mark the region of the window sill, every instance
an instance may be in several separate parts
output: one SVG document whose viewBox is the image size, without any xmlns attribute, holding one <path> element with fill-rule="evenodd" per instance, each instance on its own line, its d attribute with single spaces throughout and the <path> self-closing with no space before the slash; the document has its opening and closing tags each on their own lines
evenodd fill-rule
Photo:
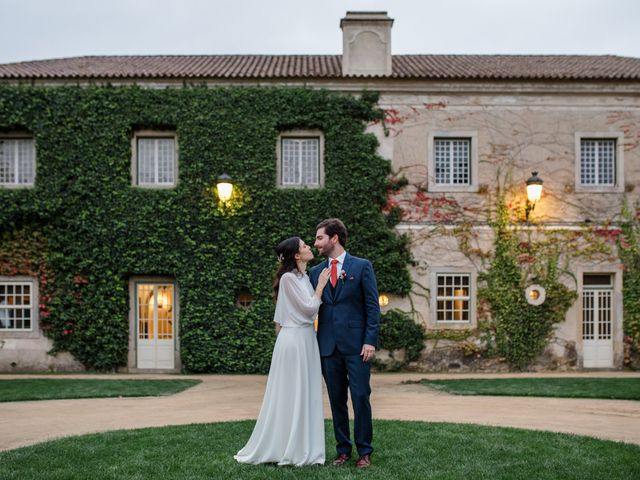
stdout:
<svg viewBox="0 0 640 480">
<path fill-rule="evenodd" d="M 429 324 L 427 327 L 428 330 L 436 331 L 441 330 L 467 330 L 476 328 L 475 322 L 471 321 L 441 321 L 434 324 Z"/>
<path fill-rule="evenodd" d="M 625 189 L 624 185 L 603 186 L 597 185 L 594 186 L 576 185 L 574 189 L 575 193 L 624 193 Z"/>
<path fill-rule="evenodd" d="M 442 184 L 428 183 L 428 192 L 439 193 L 475 193 L 479 192 L 479 185 L 462 185 Z"/>
<path fill-rule="evenodd" d="M 286 185 L 280 184 L 279 183 L 278 188 L 283 189 L 290 189 L 307 190 L 305 189 L 314 190 L 324 188 L 324 185 Z"/>
<path fill-rule="evenodd" d="M 177 184 L 164 184 L 166 185 L 160 184 L 133 184 L 132 187 L 148 190 L 166 190 L 175 189 L 177 186 Z"/>
<path fill-rule="evenodd" d="M 34 188 L 36 184 L 0 184 L 0 188 L 13 189 L 25 189 Z"/>
<path fill-rule="evenodd" d="M 0 340 L 5 339 L 34 339 L 42 337 L 41 331 L 29 330 L 31 331 L 7 330 L 2 330 L 0 333 Z"/>
</svg>

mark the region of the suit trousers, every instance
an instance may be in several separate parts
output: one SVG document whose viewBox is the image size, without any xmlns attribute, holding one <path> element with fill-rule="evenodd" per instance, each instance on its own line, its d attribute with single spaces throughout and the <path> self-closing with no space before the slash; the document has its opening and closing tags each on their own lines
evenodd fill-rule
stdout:
<svg viewBox="0 0 640 480">
<path fill-rule="evenodd" d="M 370 378 L 371 366 L 369 362 L 363 362 L 361 355 L 343 355 L 336 347 L 331 355 L 321 357 L 322 373 L 326 383 L 332 414 L 337 453 L 351 454 L 352 448 L 350 433 L 347 402 L 349 392 L 354 410 L 354 438 L 359 455 L 369 455 L 373 452 L 372 441 L 373 432 L 372 425 L 372 412 L 370 402 Z"/>
</svg>

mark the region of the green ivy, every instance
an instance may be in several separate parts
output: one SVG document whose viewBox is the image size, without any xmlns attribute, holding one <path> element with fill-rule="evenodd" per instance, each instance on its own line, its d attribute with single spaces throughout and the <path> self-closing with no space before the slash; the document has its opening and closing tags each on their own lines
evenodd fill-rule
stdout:
<svg viewBox="0 0 640 480">
<path fill-rule="evenodd" d="M 39 302 L 38 306 L 40 322 L 40 328 L 44 331 L 49 331 L 51 326 L 50 321 L 52 292 L 55 288 L 55 277 L 47 261 L 48 254 L 46 238 L 42 232 L 36 229 L 25 227 L 12 230 L 5 230 L 0 232 L 0 276 L 27 276 L 36 278 L 39 286 Z"/>
<path fill-rule="evenodd" d="M 408 239 L 396 235 L 389 220 L 383 215 L 390 164 L 376 154 L 377 140 L 365 131 L 366 123 L 381 118 L 372 92 L 361 97 L 303 88 L 252 87 L 159 89 L 132 87 L 55 87 L 1 86 L 0 91 L 0 130 L 23 130 L 34 134 L 37 154 L 37 177 L 35 189 L 0 189 L 0 232 L 21 240 L 2 244 L 7 266 L 24 251 L 55 276 L 46 308 L 47 334 L 54 340 L 54 351 L 67 350 L 90 369 L 112 370 L 126 364 L 129 330 L 129 278 L 138 275 L 157 275 L 174 277 L 179 290 L 181 356 L 185 370 L 196 372 L 267 372 L 274 340 L 271 283 L 276 265 L 273 247 L 282 239 L 296 234 L 311 242 L 317 223 L 325 217 L 340 216 L 349 228 L 348 251 L 373 261 L 381 291 L 405 295 L 410 291 Z M 320 189 L 282 189 L 276 187 L 276 142 L 280 132 L 295 128 L 323 130 L 325 141 L 325 187 Z M 151 190 L 131 186 L 131 140 L 136 129 L 174 129 L 179 147 L 179 181 L 174 189 Z M 233 176 L 238 194 L 235 204 L 219 208 L 211 188 L 222 171 Z M 252 307 L 245 311 L 236 307 L 235 294 L 247 288 L 256 299 Z M 21 231 L 36 232 L 42 248 L 32 248 L 27 237 L 15 234 Z"/>
<path fill-rule="evenodd" d="M 475 330 L 464 329 L 462 330 L 437 330 L 427 331 L 426 336 L 426 340 L 446 340 L 451 341 L 462 342 L 466 340 L 471 336 L 475 335 Z"/>
<path fill-rule="evenodd" d="M 623 287 L 624 327 L 625 342 L 630 350 L 625 356 L 625 363 L 631 363 L 630 353 L 638 354 L 640 350 L 640 203 L 636 203 L 633 208 L 625 203 L 622 212 L 621 234 L 618 238 L 618 248 L 619 256 L 624 266 Z"/>
<path fill-rule="evenodd" d="M 376 363 L 377 368 L 396 370 L 401 368 L 410 362 L 418 359 L 425 345 L 426 334 L 423 326 L 415 322 L 411 316 L 404 312 L 396 309 L 386 312 L 381 316 L 380 327 L 380 347 L 389 351 L 400 350 L 404 350 L 404 361 L 394 361 L 388 364 L 384 364 L 378 360 Z"/>
<path fill-rule="evenodd" d="M 508 220 L 508 211 L 503 200 L 499 200 L 497 207 L 497 218 L 494 223 L 495 245 L 495 253 L 488 269 L 480 273 L 478 278 L 482 285 L 478 292 L 478 302 L 486 304 L 488 312 L 487 324 L 480 328 L 488 345 L 488 356 L 495 355 L 505 358 L 513 369 L 524 370 L 543 351 L 552 332 L 554 324 L 564 321 L 566 313 L 577 297 L 576 291 L 571 290 L 559 281 L 558 263 L 559 253 L 540 260 L 527 255 L 523 259 L 522 248 L 529 249 L 533 248 L 530 241 L 523 247 L 515 230 L 510 227 Z M 524 294 L 526 287 L 533 283 L 541 285 L 546 290 L 546 300 L 540 305 L 535 306 L 528 303 Z M 536 269 L 522 269 L 522 260 L 540 262 Z M 530 275 L 533 270 L 534 276 Z"/>
</svg>

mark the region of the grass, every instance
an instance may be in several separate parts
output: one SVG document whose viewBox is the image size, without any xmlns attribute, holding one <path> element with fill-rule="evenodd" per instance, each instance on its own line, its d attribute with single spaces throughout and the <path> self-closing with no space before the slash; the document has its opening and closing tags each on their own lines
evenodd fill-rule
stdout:
<svg viewBox="0 0 640 480">
<path fill-rule="evenodd" d="M 119 431 L 66 438 L 0 453 L 0 478 L 8 480 L 51 479 L 167 479 L 193 480 L 200 479 L 351 479 L 356 478 L 379 479 L 508 479 L 521 478 L 550 479 L 625 479 L 640 478 L 640 446 L 571 435 L 515 429 L 436 423 L 385 421 L 374 421 L 374 444 L 373 465 L 365 471 L 355 470 L 355 458 L 346 466 L 279 467 L 274 465 L 238 465 L 232 456 L 246 443 L 255 421 L 206 424 Z M 327 458 L 334 456 L 331 423 L 326 422 Z"/>
<path fill-rule="evenodd" d="M 0 402 L 38 400 L 120 397 L 157 396 L 175 394 L 202 382 L 198 380 L 187 379 L 171 380 L 114 380 L 92 379 L 9 379 L 0 381 Z"/>
<path fill-rule="evenodd" d="M 502 378 L 500 379 L 473 379 L 431 380 L 425 379 L 420 382 L 426 386 L 458 395 L 526 396 L 607 399 L 640 400 L 640 378 Z"/>
</svg>

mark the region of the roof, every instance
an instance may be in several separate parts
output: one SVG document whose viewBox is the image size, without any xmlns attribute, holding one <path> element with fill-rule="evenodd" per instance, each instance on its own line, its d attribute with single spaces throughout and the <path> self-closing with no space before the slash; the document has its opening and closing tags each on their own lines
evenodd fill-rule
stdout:
<svg viewBox="0 0 640 480">
<path fill-rule="evenodd" d="M 341 70 L 342 55 L 195 55 L 173 56 L 158 55 L 154 56 L 89 56 L 0 64 L 0 79 L 172 79 L 331 79 L 360 78 L 366 76 L 344 76 Z M 640 58 L 624 57 L 608 55 L 598 56 L 566 55 L 393 55 L 392 60 L 392 74 L 388 76 L 367 76 L 374 78 L 441 80 L 602 80 L 635 81 L 640 80 Z"/>
</svg>

